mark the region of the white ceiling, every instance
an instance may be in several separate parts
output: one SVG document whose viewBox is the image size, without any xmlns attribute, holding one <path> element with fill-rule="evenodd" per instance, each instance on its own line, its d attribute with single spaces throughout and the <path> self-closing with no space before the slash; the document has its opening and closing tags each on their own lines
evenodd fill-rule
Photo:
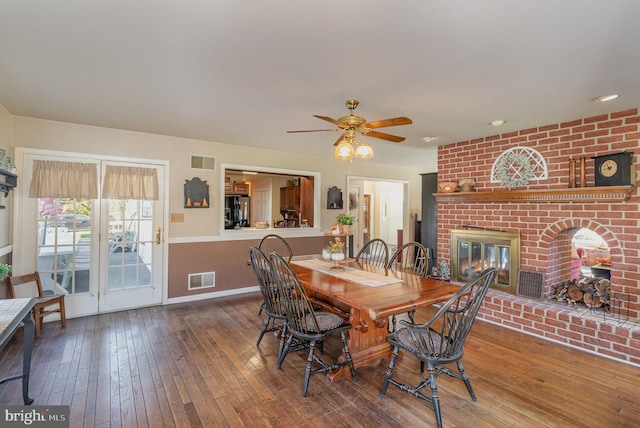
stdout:
<svg viewBox="0 0 640 428">
<path fill-rule="evenodd" d="M 1 0 L 0 5 L 0 103 L 17 115 L 290 151 L 330 157 L 338 134 L 329 132 L 286 134 L 287 130 L 330 129 L 333 125 L 311 116 L 315 114 L 337 118 L 349 114 L 343 102 L 350 97 L 361 101 L 356 113 L 370 121 L 400 116 L 412 118 L 412 125 L 378 129 L 407 139 L 399 144 L 368 138 L 376 153 L 375 162 L 420 167 L 434 152 L 435 146 L 640 106 L 640 0 L 373 0 L 273 1 L 207 0 Z M 593 103 L 592 97 L 620 92 L 621 98 L 607 103 Z M 508 121 L 498 130 L 487 124 L 496 118 Z M 421 142 L 422 136 L 436 136 L 432 143 Z"/>
</svg>

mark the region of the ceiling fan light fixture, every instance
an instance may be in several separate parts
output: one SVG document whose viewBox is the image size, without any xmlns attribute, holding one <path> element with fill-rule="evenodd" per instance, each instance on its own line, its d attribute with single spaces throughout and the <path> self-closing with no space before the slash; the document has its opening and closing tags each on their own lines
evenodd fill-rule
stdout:
<svg viewBox="0 0 640 428">
<path fill-rule="evenodd" d="M 355 157 L 358 158 L 365 159 L 369 159 L 374 157 L 373 151 L 371 147 L 368 143 L 364 142 L 363 142 L 359 144 L 355 150 Z"/>
<path fill-rule="evenodd" d="M 345 139 L 343 139 L 336 145 L 334 153 L 334 158 L 341 160 L 352 160 L 354 156 L 354 149 L 352 144 Z"/>
</svg>

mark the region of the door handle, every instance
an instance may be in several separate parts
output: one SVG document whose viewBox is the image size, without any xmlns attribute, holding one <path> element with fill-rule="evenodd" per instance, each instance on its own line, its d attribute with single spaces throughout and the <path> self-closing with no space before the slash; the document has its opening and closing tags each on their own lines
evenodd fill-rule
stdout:
<svg viewBox="0 0 640 428">
<path fill-rule="evenodd" d="M 159 245 L 161 244 L 161 229 L 162 228 L 158 227 L 156 229 L 156 244 Z"/>
</svg>

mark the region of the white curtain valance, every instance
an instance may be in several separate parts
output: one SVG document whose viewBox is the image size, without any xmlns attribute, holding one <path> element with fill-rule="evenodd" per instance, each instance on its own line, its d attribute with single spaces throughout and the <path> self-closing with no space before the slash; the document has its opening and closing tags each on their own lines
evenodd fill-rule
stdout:
<svg viewBox="0 0 640 428">
<path fill-rule="evenodd" d="M 149 168 L 122 166 L 107 165 L 104 178 L 103 185 L 102 197 L 108 199 L 126 199 L 149 200 L 158 200 L 158 183 L 157 172 L 155 168 Z"/>
<path fill-rule="evenodd" d="M 98 184 L 97 165 L 92 163 L 72 162 L 41 160 L 34 160 L 33 167 L 33 173 L 29 193 L 29 197 L 36 198 L 44 197 L 51 198 L 73 198 L 98 199 Z"/>
</svg>

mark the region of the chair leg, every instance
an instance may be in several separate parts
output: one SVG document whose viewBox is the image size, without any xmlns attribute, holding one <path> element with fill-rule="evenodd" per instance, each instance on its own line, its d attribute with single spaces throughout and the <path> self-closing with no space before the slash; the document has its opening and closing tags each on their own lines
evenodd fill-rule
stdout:
<svg viewBox="0 0 640 428">
<path fill-rule="evenodd" d="M 311 374 L 311 372 L 316 341 L 311 341 L 309 347 L 309 352 L 308 354 L 304 380 L 302 394 L 303 397 L 306 397 L 307 395 L 308 386 Z"/>
<path fill-rule="evenodd" d="M 348 345 L 348 339 L 346 331 L 342 331 L 341 334 L 341 339 L 343 344 L 343 348 L 345 353 L 346 359 L 351 371 L 353 381 L 357 381 L 357 378 L 355 369 L 350 352 Z"/>
<path fill-rule="evenodd" d="M 394 346 L 391 359 L 390 359 L 388 368 L 386 372 L 384 380 L 380 394 L 380 398 L 384 398 L 388 387 L 389 381 L 392 375 L 396 361 L 397 361 L 399 349 L 397 346 Z"/>
<path fill-rule="evenodd" d="M 65 301 L 64 297 L 60 302 L 60 315 L 62 327 L 66 327 L 66 318 Z"/>
<path fill-rule="evenodd" d="M 285 346 L 287 331 L 287 322 L 285 321 L 282 326 L 280 342 L 279 341 L 278 356 L 278 360 L 279 364 L 278 367 L 279 369 L 281 365 L 280 361 L 284 359 L 283 354 Z"/>
<path fill-rule="evenodd" d="M 474 392 L 467 374 L 466 373 L 462 364 L 459 360 L 456 363 L 462 379 L 464 381 L 468 391 L 469 392 L 472 399 L 472 401 L 476 402 L 477 398 Z"/>
<path fill-rule="evenodd" d="M 437 379 L 436 370 L 434 365 L 428 362 L 429 381 L 431 389 L 431 395 L 432 403 L 435 415 L 438 428 L 442 428 L 442 423 L 440 405 L 439 397 L 437 391 L 436 377 Z"/>
<path fill-rule="evenodd" d="M 289 333 L 289 336 L 278 360 L 277 365 L 277 369 L 281 369 L 283 363 L 285 358 L 288 353 L 293 339 L 293 335 Z"/>
<path fill-rule="evenodd" d="M 257 341 L 256 346 L 259 346 L 262 339 L 268 328 L 269 322 L 271 321 L 271 317 L 267 317 L 263 323 L 263 325 L 258 338 Z"/>
<path fill-rule="evenodd" d="M 34 337 L 39 337 L 40 335 L 40 331 L 42 323 L 43 320 L 39 310 L 37 312 L 34 308 L 33 317 L 34 315 Z"/>
<path fill-rule="evenodd" d="M 263 310 L 265 305 L 264 306 L 264 302 L 263 302 L 260 307 L 259 310 L 258 315 L 260 316 Z"/>
</svg>

